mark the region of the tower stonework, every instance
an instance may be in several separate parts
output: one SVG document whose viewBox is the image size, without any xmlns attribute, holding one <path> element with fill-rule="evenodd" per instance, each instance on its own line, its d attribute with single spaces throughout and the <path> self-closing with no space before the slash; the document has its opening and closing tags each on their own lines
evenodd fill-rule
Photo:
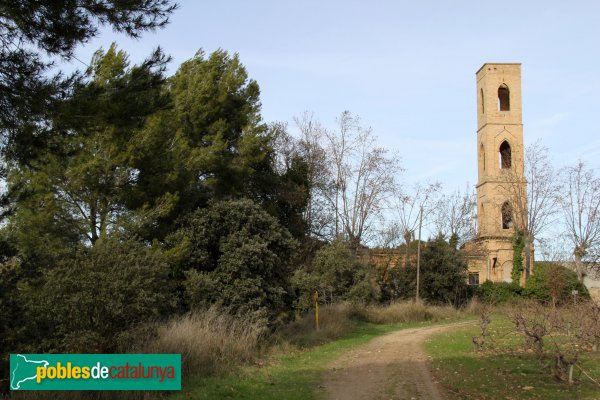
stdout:
<svg viewBox="0 0 600 400">
<path fill-rule="evenodd" d="M 488 280 L 495 282 L 511 282 L 513 263 L 513 239 L 516 229 L 526 227 L 526 183 L 524 177 L 524 156 L 521 89 L 521 64 L 513 63 L 486 63 L 476 72 L 477 92 L 477 143 L 478 165 L 477 201 L 477 238 L 467 244 L 465 248 L 469 266 L 469 284 L 478 284 Z M 524 283 L 524 273 L 519 282 Z"/>
</svg>

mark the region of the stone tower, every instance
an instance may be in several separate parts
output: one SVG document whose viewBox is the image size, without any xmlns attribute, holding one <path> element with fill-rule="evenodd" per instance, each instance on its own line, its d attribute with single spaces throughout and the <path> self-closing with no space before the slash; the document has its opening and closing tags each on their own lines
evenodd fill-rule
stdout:
<svg viewBox="0 0 600 400">
<path fill-rule="evenodd" d="M 477 217 L 478 227 L 477 238 L 465 247 L 469 263 L 469 284 L 478 284 L 488 280 L 496 282 L 512 282 L 513 252 L 512 238 L 517 227 L 526 227 L 526 185 L 524 177 L 524 154 L 521 97 L 521 65 L 513 63 L 486 63 L 476 72 L 477 92 L 477 135 L 478 169 L 477 198 Z"/>
</svg>

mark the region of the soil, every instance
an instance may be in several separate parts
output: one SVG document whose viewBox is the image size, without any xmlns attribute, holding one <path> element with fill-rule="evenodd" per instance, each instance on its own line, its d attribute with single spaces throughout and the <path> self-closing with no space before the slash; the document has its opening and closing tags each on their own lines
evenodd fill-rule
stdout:
<svg viewBox="0 0 600 400">
<path fill-rule="evenodd" d="M 473 322 L 461 322 L 451 324 L 401 330 L 378 337 L 368 343 L 346 353 L 330 364 L 320 387 L 325 391 L 325 398 L 333 400 L 374 399 L 431 400 L 443 400 L 447 397 L 443 389 L 433 377 L 427 357 L 423 349 L 424 342 L 431 335 Z"/>
</svg>

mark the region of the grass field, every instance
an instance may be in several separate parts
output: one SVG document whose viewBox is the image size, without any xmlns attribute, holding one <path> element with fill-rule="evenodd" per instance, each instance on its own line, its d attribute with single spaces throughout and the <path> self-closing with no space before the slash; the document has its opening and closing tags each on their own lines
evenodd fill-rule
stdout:
<svg viewBox="0 0 600 400">
<path fill-rule="evenodd" d="M 474 325 L 430 338 L 426 344 L 426 350 L 432 359 L 434 374 L 445 387 L 458 399 L 497 399 L 592 400 L 600 400 L 600 388 L 576 371 L 575 376 L 579 382 L 573 385 L 556 382 L 548 371 L 541 368 L 538 360 L 532 352 L 517 350 L 523 342 L 522 337 L 511 334 L 512 325 L 505 316 L 492 316 L 491 330 L 498 341 L 499 352 L 486 351 L 479 353 L 475 352 L 471 339 L 479 334 L 479 327 Z M 581 358 L 581 364 L 593 377 L 600 378 L 600 353 L 585 353 Z"/>
</svg>

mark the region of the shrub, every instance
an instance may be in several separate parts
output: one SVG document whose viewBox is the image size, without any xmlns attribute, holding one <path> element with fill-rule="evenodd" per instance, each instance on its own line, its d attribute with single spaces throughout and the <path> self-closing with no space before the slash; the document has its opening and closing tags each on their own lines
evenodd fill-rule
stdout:
<svg viewBox="0 0 600 400">
<path fill-rule="evenodd" d="M 59 351 L 88 353 L 113 351 L 120 346 L 127 346 L 128 331 L 149 321 L 161 318 L 176 307 L 175 297 L 169 283 L 169 267 L 158 252 L 134 240 L 105 239 L 97 241 L 93 248 L 83 249 L 75 258 L 65 260 L 59 265 L 43 272 L 42 284 L 38 287 L 27 287 L 25 297 L 30 315 L 37 324 L 38 335 L 46 338 L 35 345 L 35 352 Z"/>
<path fill-rule="evenodd" d="M 553 304 L 554 306 L 573 301 L 572 293 L 573 289 L 578 291 L 578 296 L 583 299 L 589 299 L 590 297 L 588 290 L 578 279 L 576 272 L 568 269 L 558 264 L 549 262 L 539 262 L 535 264 L 534 274 L 530 276 L 526 284 L 524 294 L 529 297 L 536 300 Z"/>
<path fill-rule="evenodd" d="M 374 270 L 372 266 L 364 264 L 357 260 L 350 249 L 348 242 L 338 238 L 329 244 L 322 247 L 316 252 L 312 265 L 308 268 L 297 270 L 292 279 L 294 286 L 299 293 L 298 308 L 304 310 L 311 308 L 313 303 L 312 297 L 315 290 L 318 290 L 321 302 L 330 304 L 334 302 L 349 301 L 356 303 L 370 303 L 376 301 L 379 295 L 372 285 L 372 274 Z"/>
<path fill-rule="evenodd" d="M 499 304 L 516 301 L 521 297 L 522 288 L 513 283 L 503 282 L 498 282 L 486 281 L 475 289 L 475 293 L 483 302 L 495 304 Z"/>
<path fill-rule="evenodd" d="M 289 261 L 295 248 L 295 242 L 288 231 L 280 225 L 276 219 L 250 200 L 216 202 L 208 208 L 195 211 L 184 220 L 180 229 L 169 237 L 167 241 L 175 272 L 184 271 L 185 280 L 184 284 L 185 298 L 190 309 L 203 309 L 213 304 L 217 304 L 227 309 L 233 314 L 245 315 L 249 313 L 267 317 L 272 321 L 281 313 L 290 309 L 292 297 L 289 281 L 290 270 Z"/>
</svg>

